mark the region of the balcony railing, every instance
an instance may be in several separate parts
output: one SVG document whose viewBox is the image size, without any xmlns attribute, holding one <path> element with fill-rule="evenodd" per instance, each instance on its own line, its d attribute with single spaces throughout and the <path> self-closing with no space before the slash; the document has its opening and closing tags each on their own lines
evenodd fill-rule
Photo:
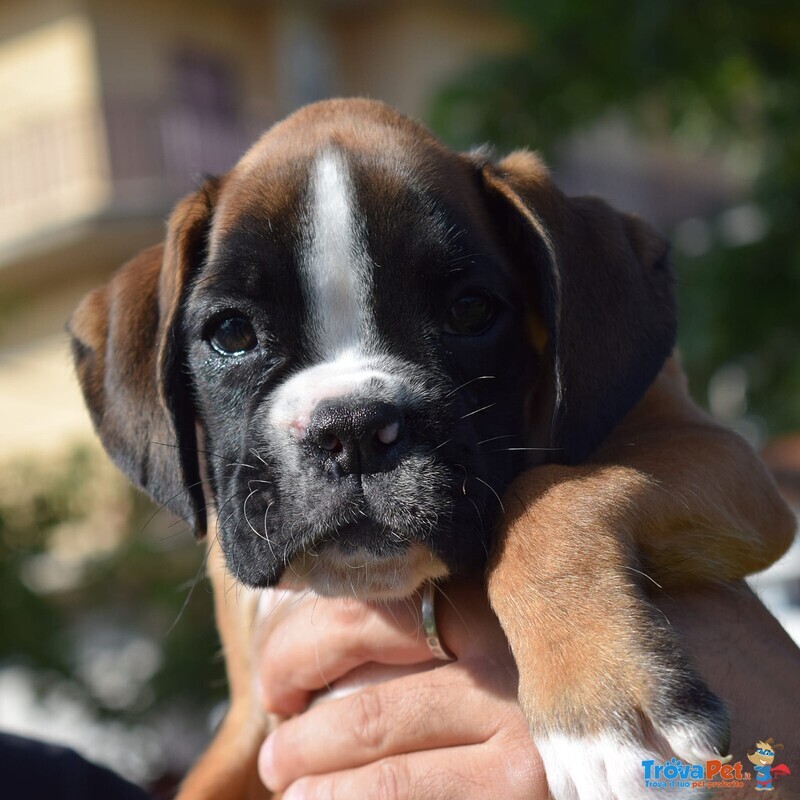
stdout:
<svg viewBox="0 0 800 800">
<path fill-rule="evenodd" d="M 110 100 L 102 109 L 76 109 L 25 122 L 0 134 L 0 246 L 8 246 L 36 236 L 41 232 L 67 225 L 74 221 L 105 212 L 138 214 L 161 213 L 178 196 L 191 188 L 203 173 L 219 173 L 231 167 L 255 137 L 261 125 L 246 125 L 237 120 L 220 119 L 166 103 Z"/>
<path fill-rule="evenodd" d="M 256 126 L 174 105 L 112 101 L 107 105 L 105 114 L 110 171 L 116 197 L 123 200 L 149 190 L 160 197 L 170 199 L 192 187 L 198 176 L 207 173 L 218 174 L 230 168 L 253 140 Z"/>
<path fill-rule="evenodd" d="M 106 194 L 107 174 L 102 131 L 102 121 L 98 114 L 87 109 L 24 122 L 6 129 L 0 137 L 0 244 L 8 244 L 31 235 L 44 228 L 57 226 L 70 218 L 88 213 L 96 208 Z"/>
</svg>

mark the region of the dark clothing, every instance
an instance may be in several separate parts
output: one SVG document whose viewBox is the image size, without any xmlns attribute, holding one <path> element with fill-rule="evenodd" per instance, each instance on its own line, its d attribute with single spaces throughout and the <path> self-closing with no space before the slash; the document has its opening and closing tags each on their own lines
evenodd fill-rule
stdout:
<svg viewBox="0 0 800 800">
<path fill-rule="evenodd" d="M 115 800 L 149 800 L 147 793 L 142 789 L 128 782 L 108 769 L 91 763 L 70 749 L 2 733 L 0 733 L 0 794 L 4 800 Z"/>
</svg>

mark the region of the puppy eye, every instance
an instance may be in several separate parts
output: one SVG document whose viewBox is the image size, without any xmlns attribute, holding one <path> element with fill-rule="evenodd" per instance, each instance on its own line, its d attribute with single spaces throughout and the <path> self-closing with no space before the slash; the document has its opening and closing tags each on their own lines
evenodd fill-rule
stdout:
<svg viewBox="0 0 800 800">
<path fill-rule="evenodd" d="M 445 327 L 445 332 L 461 335 L 478 335 L 488 330 L 496 319 L 498 309 L 495 299 L 487 293 L 474 291 L 461 296 L 450 306 Z"/>
<path fill-rule="evenodd" d="M 241 355 L 255 348 L 258 342 L 255 332 L 250 322 L 244 317 L 238 314 L 222 318 L 214 323 L 207 333 L 206 337 L 213 349 L 224 356 Z"/>
</svg>

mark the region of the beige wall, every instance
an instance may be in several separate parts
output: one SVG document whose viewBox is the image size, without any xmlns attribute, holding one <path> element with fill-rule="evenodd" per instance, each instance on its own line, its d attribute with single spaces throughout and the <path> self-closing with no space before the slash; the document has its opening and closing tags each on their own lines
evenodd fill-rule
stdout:
<svg viewBox="0 0 800 800">
<path fill-rule="evenodd" d="M 120 203 L 120 186 L 111 193 L 104 126 L 116 103 L 155 109 L 173 92 L 171 60 L 184 48 L 221 57 L 238 72 L 239 107 L 250 138 L 300 104 L 328 94 L 365 95 L 382 99 L 415 116 L 423 116 L 436 89 L 476 55 L 504 49 L 515 42 L 515 32 L 471 3 L 412 0 L 371 0 L 344 2 L 236 2 L 232 0 L 0 0 L 0 97 L 8 110 L 0 119 L 0 134 L 15 135 L 23 157 L 0 159 L 0 208 L 5 222 L 0 228 L 0 455 L 62 447 L 64 442 L 90 438 L 90 426 L 72 375 L 64 323 L 82 293 L 135 252 L 161 235 L 165 201 L 164 186 L 145 181 L 127 199 L 141 202 Z M 37 140 L 26 132 L 27 121 L 63 121 L 59 147 L 34 150 Z"/>
<path fill-rule="evenodd" d="M 329 17 L 336 36 L 342 85 L 347 94 L 368 96 L 384 100 L 412 116 L 424 116 L 436 92 L 476 58 L 510 50 L 519 44 L 518 34 L 508 21 L 477 7 L 475 3 L 430 2 L 408 1 L 404 2 L 378 3 L 367 14 L 357 8 Z"/>
<path fill-rule="evenodd" d="M 105 98 L 165 99 L 172 90 L 171 59 L 185 48 L 218 55 L 230 63 L 240 78 L 242 110 L 247 117 L 264 117 L 271 112 L 269 98 L 274 95 L 274 63 L 268 46 L 274 14 L 271 4 L 245 4 L 199 0 L 138 0 L 89 0 L 97 37 L 99 62 Z"/>
<path fill-rule="evenodd" d="M 72 13 L 4 39 L 0 51 L 0 95 L 3 99 L 3 113 L 0 117 L 0 135 L 26 121 L 69 111 L 76 107 L 90 105 L 95 101 L 97 94 L 97 76 L 94 68 L 93 43 L 91 27 L 86 17 L 78 13 Z"/>
<path fill-rule="evenodd" d="M 6 468 L 8 461 L 20 456 L 29 457 L 67 449 L 76 443 L 94 442 L 89 418 L 83 404 L 73 372 L 65 323 L 81 298 L 97 280 L 85 277 L 63 284 L 56 284 L 50 291 L 44 283 L 35 297 L 5 293 L 2 299 L 12 305 L 2 309 L 0 329 L 0 469 Z"/>
<path fill-rule="evenodd" d="M 0 215 L 4 222 L 0 229 L 0 246 L 33 235 L 44 227 L 55 227 L 96 212 L 108 199 L 107 173 L 103 135 L 98 112 L 99 84 L 95 63 L 92 26 L 78 2 L 58 4 L 5 0 L 0 6 L 0 97 L 3 111 L 0 117 Z"/>
</svg>

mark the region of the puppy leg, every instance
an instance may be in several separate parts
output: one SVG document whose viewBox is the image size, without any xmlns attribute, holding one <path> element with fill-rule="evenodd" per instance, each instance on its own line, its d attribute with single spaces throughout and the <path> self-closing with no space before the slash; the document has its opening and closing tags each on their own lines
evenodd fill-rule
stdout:
<svg viewBox="0 0 800 800">
<path fill-rule="evenodd" d="M 593 458 L 595 473 L 616 464 L 625 474 L 616 476 L 619 496 L 612 502 L 618 525 L 634 541 L 644 569 L 660 584 L 674 587 L 708 582 L 729 583 L 768 567 L 788 549 L 794 537 L 796 520 L 779 493 L 776 484 L 753 450 L 741 437 L 718 425 L 692 402 L 676 358 L 669 361 L 647 394 Z"/>
<path fill-rule="evenodd" d="M 520 700 L 545 763 L 555 798 L 640 798 L 643 790 L 642 760 L 678 756 L 691 761 L 726 754 L 727 718 L 724 707 L 696 674 L 668 623 L 647 602 L 644 589 L 652 578 L 666 586 L 708 581 L 730 581 L 769 564 L 788 547 L 795 524 L 770 478 L 750 448 L 736 436 L 716 426 L 689 401 L 678 366 L 670 362 L 640 405 L 632 412 L 590 464 L 575 467 L 547 466 L 533 469 L 518 480 L 504 499 L 507 512 L 489 579 L 489 597 L 507 635 L 520 671 Z"/>
<path fill-rule="evenodd" d="M 213 589 L 217 625 L 225 658 L 229 688 L 230 706 L 222 724 L 211 744 L 183 782 L 176 800 L 264 800 L 273 796 L 260 782 L 257 771 L 258 751 L 267 733 L 268 721 L 255 694 L 255 673 L 252 663 L 252 634 L 259 593 L 236 583 L 226 567 L 224 556 L 215 536 L 209 536 L 208 573 Z"/>
</svg>

